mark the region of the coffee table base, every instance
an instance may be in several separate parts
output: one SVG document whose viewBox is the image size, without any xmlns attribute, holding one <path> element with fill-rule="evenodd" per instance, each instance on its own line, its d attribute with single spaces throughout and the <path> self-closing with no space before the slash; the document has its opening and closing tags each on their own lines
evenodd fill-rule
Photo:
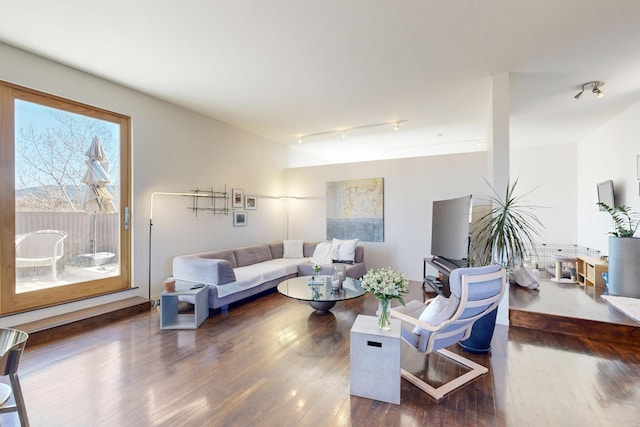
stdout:
<svg viewBox="0 0 640 427">
<path fill-rule="evenodd" d="M 321 312 L 323 313 L 327 313 L 331 310 L 330 309 L 334 307 L 336 303 L 336 301 L 309 301 L 309 305 L 316 310 Z"/>
</svg>

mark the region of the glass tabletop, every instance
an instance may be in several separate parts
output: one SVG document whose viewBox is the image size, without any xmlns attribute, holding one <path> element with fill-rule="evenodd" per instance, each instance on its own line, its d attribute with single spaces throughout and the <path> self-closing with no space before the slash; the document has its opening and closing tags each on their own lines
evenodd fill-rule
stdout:
<svg viewBox="0 0 640 427">
<path fill-rule="evenodd" d="M 305 301 L 316 301 L 320 302 L 341 301 L 360 297 L 365 294 L 360 281 L 347 277 L 343 283 L 343 288 L 335 292 L 332 289 L 331 280 L 326 280 L 331 276 L 321 276 L 322 284 L 315 284 L 310 283 L 312 276 L 302 276 L 286 280 L 277 285 L 277 289 L 279 293 L 288 297 Z"/>
</svg>

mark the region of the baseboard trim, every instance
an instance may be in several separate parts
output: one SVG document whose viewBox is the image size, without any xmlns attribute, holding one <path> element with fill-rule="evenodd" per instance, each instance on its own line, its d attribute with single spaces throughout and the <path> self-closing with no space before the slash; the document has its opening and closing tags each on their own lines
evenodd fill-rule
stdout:
<svg viewBox="0 0 640 427">
<path fill-rule="evenodd" d="M 28 333 L 27 346 L 32 346 L 48 342 L 92 329 L 104 323 L 121 319 L 151 310 L 151 301 L 141 297 L 133 297 L 101 305 L 22 324 L 12 327 Z"/>
</svg>

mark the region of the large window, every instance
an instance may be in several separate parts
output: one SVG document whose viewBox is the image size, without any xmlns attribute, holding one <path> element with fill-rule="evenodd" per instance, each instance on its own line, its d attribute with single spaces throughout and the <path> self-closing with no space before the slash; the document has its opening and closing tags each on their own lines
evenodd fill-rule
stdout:
<svg viewBox="0 0 640 427">
<path fill-rule="evenodd" d="M 31 90 L 0 82 L 0 253 L 0 313 L 15 313 L 130 288 L 129 183 L 130 118 L 121 115 Z"/>
</svg>

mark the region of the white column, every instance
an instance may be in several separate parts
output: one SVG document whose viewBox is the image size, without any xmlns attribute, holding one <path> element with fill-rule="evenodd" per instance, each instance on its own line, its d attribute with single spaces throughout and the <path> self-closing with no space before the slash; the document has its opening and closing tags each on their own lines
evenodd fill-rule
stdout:
<svg viewBox="0 0 640 427">
<path fill-rule="evenodd" d="M 509 73 L 500 73 L 491 77 L 491 90 L 489 114 L 489 126 L 487 140 L 488 164 L 487 179 L 501 196 L 509 182 L 509 90 Z M 503 298 L 499 306 L 496 322 L 497 324 L 508 325 L 509 291 L 508 285 Z"/>
</svg>

